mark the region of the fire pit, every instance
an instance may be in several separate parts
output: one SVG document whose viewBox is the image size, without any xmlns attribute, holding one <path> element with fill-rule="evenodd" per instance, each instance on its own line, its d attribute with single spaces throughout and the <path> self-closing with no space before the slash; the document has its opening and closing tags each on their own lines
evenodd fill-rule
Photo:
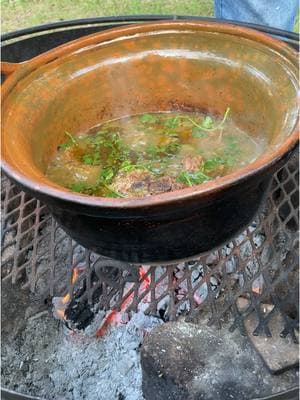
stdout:
<svg viewBox="0 0 300 400">
<path fill-rule="evenodd" d="M 271 189 L 260 213 L 244 232 L 225 245 L 194 260 L 174 265 L 133 265 L 104 258 L 78 245 L 58 226 L 42 203 L 19 190 L 4 176 L 2 182 L 2 319 L 2 379 L 4 399 L 20 398 L 20 393 L 46 399 L 123 399 L 132 400 L 164 398 L 177 399 L 252 399 L 271 395 L 294 388 L 298 380 L 296 350 L 298 319 L 298 267 L 297 262 L 298 196 L 298 164 L 295 157 L 274 176 Z M 49 46 L 48 38 L 37 37 L 35 42 L 30 38 L 31 47 L 38 42 Z M 70 39 L 70 31 L 61 31 L 60 35 Z M 7 46 L 12 49 L 22 45 L 17 42 Z"/>
</svg>

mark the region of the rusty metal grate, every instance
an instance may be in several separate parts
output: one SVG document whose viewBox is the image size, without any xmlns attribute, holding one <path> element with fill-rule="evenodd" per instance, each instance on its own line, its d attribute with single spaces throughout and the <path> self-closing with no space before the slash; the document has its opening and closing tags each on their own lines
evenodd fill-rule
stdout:
<svg viewBox="0 0 300 400">
<path fill-rule="evenodd" d="M 283 319 L 282 336 L 290 335 L 297 342 L 295 333 L 298 326 L 298 211 L 299 207 L 298 188 L 298 160 L 295 156 L 274 176 L 271 188 L 266 201 L 255 221 L 241 234 L 224 246 L 195 260 L 175 265 L 166 265 L 146 267 L 139 271 L 139 267 L 106 259 L 87 250 L 73 241 L 56 223 L 49 213 L 45 205 L 21 191 L 4 176 L 2 180 L 2 231 L 1 235 L 2 253 L 1 278 L 39 295 L 47 299 L 69 293 L 74 300 L 97 306 L 105 310 L 118 310 L 123 309 L 136 311 L 143 302 L 144 313 L 158 315 L 167 320 L 175 320 L 180 315 L 186 315 L 187 320 L 193 320 L 204 312 L 208 312 L 210 316 L 210 324 L 218 324 L 230 314 L 233 318 L 232 330 L 238 328 L 244 333 L 244 319 L 250 314 L 254 312 L 257 318 L 257 325 L 253 334 L 270 336 L 269 324 L 273 317 L 279 313 Z M 75 282 L 73 278 L 75 269 L 80 272 L 80 278 Z"/>
</svg>

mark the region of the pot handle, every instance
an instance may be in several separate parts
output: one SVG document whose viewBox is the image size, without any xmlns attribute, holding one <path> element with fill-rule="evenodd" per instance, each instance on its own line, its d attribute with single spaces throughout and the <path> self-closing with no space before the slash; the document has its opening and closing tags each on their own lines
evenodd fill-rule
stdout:
<svg viewBox="0 0 300 400">
<path fill-rule="evenodd" d="M 19 69 L 24 63 L 16 63 L 6 62 L 2 61 L 1 64 L 1 75 L 2 73 L 5 77 L 6 78 L 8 77 Z"/>
</svg>

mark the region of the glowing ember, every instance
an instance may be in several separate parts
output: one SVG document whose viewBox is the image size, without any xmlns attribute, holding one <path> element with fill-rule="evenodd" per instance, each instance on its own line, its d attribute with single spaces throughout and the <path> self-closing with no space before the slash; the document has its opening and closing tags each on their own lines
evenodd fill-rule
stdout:
<svg viewBox="0 0 300 400">
<path fill-rule="evenodd" d="M 101 326 L 96 332 L 96 337 L 101 337 L 105 335 L 109 328 L 110 327 L 116 324 L 116 317 L 117 311 L 115 310 L 113 310 L 107 314 L 104 318 Z"/>
<path fill-rule="evenodd" d="M 143 266 L 140 266 L 139 272 L 140 280 L 141 281 L 144 283 L 146 288 L 148 288 L 150 285 L 150 281 L 151 283 L 149 276 L 147 276 L 147 270 L 146 272 Z"/>
<path fill-rule="evenodd" d="M 134 291 L 127 297 L 125 293 L 125 298 L 120 307 L 122 311 L 113 310 L 107 313 L 103 320 L 101 325 L 96 332 L 96 337 L 100 337 L 104 336 L 110 327 L 115 326 L 122 323 L 122 313 L 132 301 L 134 295 Z M 139 292 L 144 292 L 146 288 L 149 288 L 150 284 L 150 279 L 147 275 L 147 271 L 145 270 L 143 266 L 140 266 L 139 271 L 140 280 L 139 281 L 140 285 Z M 133 283 L 129 289 L 128 288 L 127 295 L 132 289 L 134 285 Z M 146 301 L 144 297 L 143 302 Z"/>
<path fill-rule="evenodd" d="M 148 267 L 140 265 L 139 270 L 139 282 L 126 282 L 121 300 L 117 297 L 110 310 L 105 313 L 104 311 L 95 311 L 97 304 L 93 304 L 89 312 L 91 313 L 91 322 L 79 329 L 88 329 L 90 335 L 98 337 L 102 337 L 107 334 L 108 330 L 113 327 L 128 323 L 132 316 L 130 313 L 133 307 L 138 313 L 146 310 L 153 294 L 153 289 L 151 286 L 152 269 Z M 72 270 L 71 283 L 69 291 L 62 297 L 53 298 L 54 310 L 54 314 L 56 318 L 66 321 L 69 327 L 77 331 L 77 321 L 76 312 L 73 320 L 65 316 L 71 301 L 75 285 L 83 269 L 77 267 Z M 176 295 L 175 302 L 180 301 L 185 297 L 188 290 L 187 283 L 184 277 L 184 271 L 185 265 L 181 263 L 172 278 L 172 284 L 176 291 Z M 207 283 L 204 282 L 201 286 L 196 289 L 193 294 L 194 300 L 197 305 L 202 304 L 208 294 Z M 155 296 L 159 296 L 167 290 L 169 280 L 165 277 L 159 281 L 156 276 Z M 168 311 L 169 297 L 164 297 L 159 303 L 163 310 L 163 313 L 167 315 Z M 178 312 L 183 312 L 190 307 L 188 303 L 182 305 Z M 165 270 L 161 270 L 162 275 Z M 162 302 L 166 303 L 162 307 Z M 161 313 L 159 317 L 163 318 Z"/>
<path fill-rule="evenodd" d="M 259 277 L 253 281 L 252 286 L 252 292 L 257 293 L 255 294 L 260 295 L 262 293 L 264 284 L 264 280 L 262 275 L 259 275 Z"/>
</svg>

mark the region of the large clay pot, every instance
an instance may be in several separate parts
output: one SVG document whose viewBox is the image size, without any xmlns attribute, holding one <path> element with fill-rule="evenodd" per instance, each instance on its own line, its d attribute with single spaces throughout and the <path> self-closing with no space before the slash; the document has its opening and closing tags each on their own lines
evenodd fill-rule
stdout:
<svg viewBox="0 0 300 400">
<path fill-rule="evenodd" d="M 161 22 L 122 27 L 84 37 L 50 51 L 22 64 L 3 64 L 3 70 L 8 75 L 2 89 L 2 165 L 5 173 L 25 190 L 45 202 L 62 227 L 79 243 L 103 255 L 132 262 L 164 262 L 190 257 L 213 248 L 228 240 L 249 223 L 257 211 L 272 175 L 287 159 L 295 148 L 298 140 L 297 123 L 297 59 L 295 51 L 283 43 L 256 31 L 220 23 L 183 21 L 179 22 Z M 251 164 L 228 175 L 194 187 L 139 199 L 118 199 L 91 197 L 72 192 L 50 181 L 44 174 L 47 164 L 60 143 L 64 141 L 64 132 L 81 133 L 102 122 L 129 114 L 173 110 L 199 110 L 222 115 L 229 105 L 235 123 L 254 137 L 265 136 L 269 145 L 264 155 Z"/>
</svg>

